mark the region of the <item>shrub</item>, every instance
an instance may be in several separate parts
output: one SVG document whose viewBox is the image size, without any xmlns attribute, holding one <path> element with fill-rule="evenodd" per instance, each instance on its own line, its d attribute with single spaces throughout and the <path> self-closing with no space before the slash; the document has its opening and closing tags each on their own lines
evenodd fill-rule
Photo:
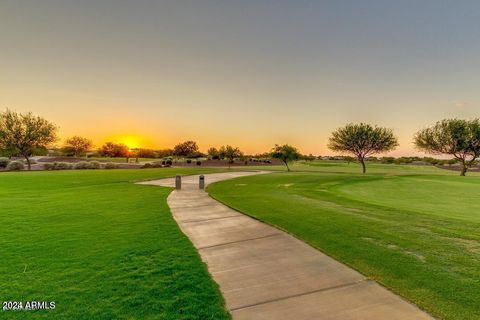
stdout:
<svg viewBox="0 0 480 320">
<path fill-rule="evenodd" d="M 73 165 L 73 168 L 78 170 L 85 169 L 91 169 L 92 167 L 90 163 L 90 162 L 85 161 L 81 161 L 76 163 Z"/>
<path fill-rule="evenodd" d="M 96 161 L 91 161 L 89 162 L 91 169 L 100 169 L 101 167 L 101 166 L 100 162 Z"/>
<path fill-rule="evenodd" d="M 196 160 L 196 165 L 199 166 L 203 163 L 202 162 L 198 160 L 197 162 Z"/>
<path fill-rule="evenodd" d="M 12 161 L 7 164 L 6 169 L 9 171 L 16 171 L 23 170 L 24 168 L 24 166 L 23 161 L 16 160 L 18 161 Z"/>
<path fill-rule="evenodd" d="M 0 160 L 0 168 L 6 168 L 7 166 L 10 162 L 11 161 L 7 158 L 1 157 Z"/>
<path fill-rule="evenodd" d="M 52 170 L 65 170 L 72 169 L 72 165 L 70 163 L 64 162 L 55 162 L 54 161 Z"/>
<path fill-rule="evenodd" d="M 52 163 L 45 163 L 43 166 L 45 171 L 46 170 L 63 170 L 72 169 L 73 166 L 69 163 L 65 162 L 56 162 Z"/>
<path fill-rule="evenodd" d="M 53 170 L 54 164 L 52 163 L 45 163 L 43 166 L 44 170 Z"/>
<path fill-rule="evenodd" d="M 167 159 L 166 161 L 166 165 L 169 166 L 171 166 L 173 162 L 172 161 L 171 159 Z"/>
<path fill-rule="evenodd" d="M 382 157 L 381 159 L 381 163 L 388 164 L 393 164 L 395 162 L 395 158 L 393 157 Z"/>
<path fill-rule="evenodd" d="M 186 160 L 187 164 L 191 164 L 192 162 L 192 160 L 190 159 L 188 159 Z"/>
<path fill-rule="evenodd" d="M 163 167 L 163 165 L 162 161 L 155 161 L 151 163 L 152 167 L 155 168 L 159 168 Z"/>
<path fill-rule="evenodd" d="M 33 159 L 30 159 L 30 164 L 37 164 L 37 161 Z M 25 164 L 28 164 L 27 160 L 23 160 L 24 165 Z"/>
<path fill-rule="evenodd" d="M 148 168 L 152 168 L 153 167 L 151 163 L 146 163 L 140 168 L 144 169 Z"/>
<path fill-rule="evenodd" d="M 118 168 L 118 165 L 114 163 L 110 162 L 106 163 L 105 162 L 104 169 L 114 169 Z"/>
</svg>

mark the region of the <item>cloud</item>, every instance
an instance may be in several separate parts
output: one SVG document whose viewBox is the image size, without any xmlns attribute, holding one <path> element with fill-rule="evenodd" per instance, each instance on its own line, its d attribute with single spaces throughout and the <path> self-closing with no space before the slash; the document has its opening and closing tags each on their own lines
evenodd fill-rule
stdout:
<svg viewBox="0 0 480 320">
<path fill-rule="evenodd" d="M 458 108 L 463 108 L 467 106 L 468 104 L 468 102 L 464 101 L 453 101 L 453 105 Z"/>
</svg>

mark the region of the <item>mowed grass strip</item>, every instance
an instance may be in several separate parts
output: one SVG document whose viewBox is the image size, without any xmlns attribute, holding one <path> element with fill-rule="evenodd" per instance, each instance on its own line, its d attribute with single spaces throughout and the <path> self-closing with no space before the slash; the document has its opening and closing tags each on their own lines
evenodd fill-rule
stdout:
<svg viewBox="0 0 480 320">
<path fill-rule="evenodd" d="M 0 311 L 0 319 L 181 319 L 230 319 L 216 284 L 211 279 L 196 250 L 179 229 L 172 217 L 166 202 L 170 188 L 132 184 L 134 180 L 161 178 L 179 173 L 198 173 L 196 169 L 151 169 L 147 170 L 114 170 L 6 173 L 0 174 L 0 301 L 56 301 L 56 309 L 52 311 Z"/>
<path fill-rule="evenodd" d="M 395 166 L 371 168 L 374 174 L 341 173 L 343 166 L 328 168 L 330 172 L 286 173 L 274 173 L 267 175 L 247 177 L 213 184 L 208 189 L 211 195 L 230 206 L 261 220 L 285 230 L 340 261 L 358 270 L 368 277 L 376 280 L 415 303 L 436 317 L 443 319 L 480 319 L 480 200 L 480 176 L 472 174 L 466 177 L 459 177 L 438 169 L 426 168 L 427 174 L 421 174 L 421 167 L 405 168 Z"/>
</svg>

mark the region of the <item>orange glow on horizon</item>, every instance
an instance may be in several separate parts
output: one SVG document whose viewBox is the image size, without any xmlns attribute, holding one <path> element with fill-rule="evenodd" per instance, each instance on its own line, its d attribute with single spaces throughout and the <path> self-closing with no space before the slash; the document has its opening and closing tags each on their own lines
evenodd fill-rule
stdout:
<svg viewBox="0 0 480 320">
<path fill-rule="evenodd" d="M 119 135 L 115 135 L 101 140 L 105 140 L 99 144 L 103 146 L 103 143 L 108 142 L 118 143 L 126 145 L 129 149 L 143 148 L 147 148 L 151 147 L 151 143 L 146 138 L 135 135 L 127 134 L 123 134 Z"/>
</svg>

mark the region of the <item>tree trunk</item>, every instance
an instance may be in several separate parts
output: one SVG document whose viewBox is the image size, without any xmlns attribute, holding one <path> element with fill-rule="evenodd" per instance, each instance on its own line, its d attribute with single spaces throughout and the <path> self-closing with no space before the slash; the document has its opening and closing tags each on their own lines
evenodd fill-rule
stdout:
<svg viewBox="0 0 480 320">
<path fill-rule="evenodd" d="M 290 169 L 288 165 L 288 162 L 286 161 L 284 161 L 285 165 L 286 165 L 287 171 L 290 171 Z"/>
<path fill-rule="evenodd" d="M 360 158 L 359 160 L 362 166 L 362 173 L 365 174 L 366 172 L 366 166 L 364 160 L 364 158 Z"/>
<path fill-rule="evenodd" d="M 466 165 L 465 161 L 462 161 L 462 166 L 460 176 L 465 176 L 468 169 L 467 165 Z"/>
<path fill-rule="evenodd" d="M 31 164 L 30 160 L 28 156 L 24 155 L 24 159 L 25 158 L 27 162 L 27 166 L 29 171 L 31 170 Z"/>
</svg>

